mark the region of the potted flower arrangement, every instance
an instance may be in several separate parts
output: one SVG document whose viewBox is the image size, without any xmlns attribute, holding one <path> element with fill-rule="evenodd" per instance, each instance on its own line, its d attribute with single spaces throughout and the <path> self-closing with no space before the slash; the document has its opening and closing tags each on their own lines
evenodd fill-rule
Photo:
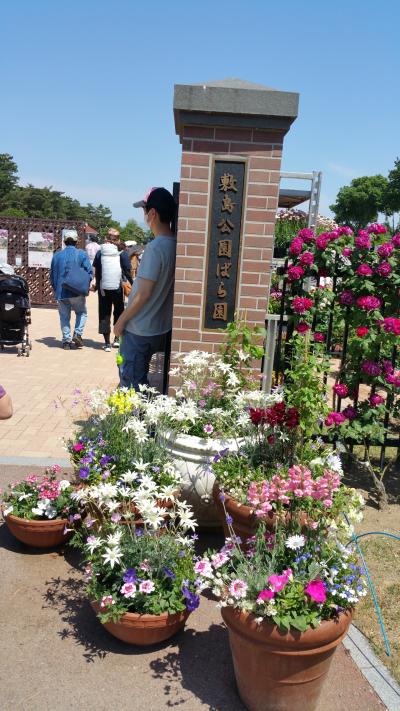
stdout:
<svg viewBox="0 0 400 711">
<path fill-rule="evenodd" d="M 75 488 L 67 479 L 58 480 L 57 476 L 61 473 L 61 467 L 54 465 L 41 476 L 33 474 L 29 475 L 22 480 L 9 484 L 8 491 L 2 494 L 2 512 L 6 525 L 16 538 L 27 545 L 42 548 L 49 548 L 65 542 L 71 534 L 67 529 L 69 520 L 75 516 L 80 519 L 77 506 L 70 498 Z"/>
<path fill-rule="evenodd" d="M 320 498 L 313 498 L 309 486 L 312 480 L 311 473 L 297 467 L 288 479 L 281 477 L 281 504 L 284 496 L 293 493 L 299 511 L 306 512 L 306 516 L 277 517 L 273 532 L 261 524 L 244 551 L 229 522 L 229 516 L 226 511 L 230 535 L 221 551 L 210 552 L 196 563 L 195 570 L 203 582 L 202 588 L 210 587 L 219 600 L 223 619 L 228 628 L 236 680 L 241 698 L 248 710 L 275 709 L 282 711 L 312 711 L 315 707 L 334 651 L 345 635 L 351 620 L 353 607 L 367 592 L 353 547 L 344 544 L 348 539 L 347 523 L 339 521 L 340 497 L 347 498 L 348 492 L 342 491 L 334 477 L 321 478 L 317 484 Z M 255 486 L 254 509 L 262 518 L 275 498 L 271 487 Z M 351 499 L 355 517 L 359 515 L 360 501 L 354 493 Z M 284 482 L 292 487 L 285 491 Z"/>
<path fill-rule="evenodd" d="M 296 334 L 291 340 L 291 365 L 286 374 L 283 386 L 276 389 L 271 397 L 273 401 L 266 407 L 250 408 L 248 415 L 251 428 L 243 439 L 239 451 L 221 450 L 214 458 L 212 465 L 217 482 L 213 492 L 220 516 L 226 528 L 220 498 L 224 499 L 224 505 L 228 512 L 235 530 L 244 540 L 254 534 L 258 524 L 253 505 L 255 498 L 249 495 L 253 490 L 252 486 L 262 481 L 267 487 L 281 486 L 281 480 L 285 479 L 293 466 L 307 467 L 314 479 L 322 475 L 322 469 L 330 470 L 338 467 L 336 459 L 319 438 L 324 416 L 328 410 L 325 400 L 323 381 L 326 365 L 319 346 L 311 346 L 310 342 Z M 273 526 L 277 511 L 276 502 L 265 512 L 265 521 Z"/>
<path fill-rule="evenodd" d="M 220 355 L 194 351 L 178 357 L 178 366 L 171 371 L 171 375 L 178 379 L 175 397 L 159 399 L 161 413 L 158 419 L 157 430 L 157 440 L 166 446 L 182 474 L 184 483 L 182 492 L 185 498 L 194 508 L 198 523 L 203 526 L 215 526 L 218 521 L 212 497 L 212 491 L 215 478 L 210 463 L 218 451 L 228 448 L 232 451 L 237 450 L 242 438 L 249 428 L 248 408 L 252 406 L 262 405 L 266 403 L 265 395 L 259 391 L 244 388 L 243 372 L 237 365 L 234 367 Z M 245 362 L 248 357 L 244 351 L 237 356 Z"/>
<path fill-rule="evenodd" d="M 173 505 L 168 511 L 168 527 L 164 526 L 164 512 L 154 505 L 156 494 L 149 481 L 143 481 L 140 492 L 126 481 L 115 485 L 106 483 L 98 486 L 104 491 L 92 492 L 92 499 L 96 500 L 96 519 L 90 514 L 85 520 L 83 527 L 73 542 L 83 550 L 86 563 L 87 590 L 93 607 L 101 622 L 110 633 L 125 642 L 145 646 L 161 642 L 182 629 L 188 616 L 199 604 L 194 567 L 193 548 L 195 536 L 190 537 L 186 534 L 196 526 L 189 506 L 183 502 L 173 500 Z M 129 501 L 133 497 L 140 506 L 144 524 L 138 527 L 131 516 Z M 90 529 L 86 537 L 82 532 L 86 529 Z M 121 500 L 126 502 L 121 509 Z"/>
</svg>

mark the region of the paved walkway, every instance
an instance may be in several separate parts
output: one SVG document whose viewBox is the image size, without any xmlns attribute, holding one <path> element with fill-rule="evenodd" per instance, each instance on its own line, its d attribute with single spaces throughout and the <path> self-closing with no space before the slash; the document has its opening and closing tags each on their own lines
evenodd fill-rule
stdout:
<svg viewBox="0 0 400 711">
<path fill-rule="evenodd" d="M 210 597 L 203 595 L 200 606 L 189 618 L 185 630 L 170 641 L 152 648 L 142 649 L 126 645 L 109 635 L 101 626 L 90 607 L 85 592 L 77 554 L 68 548 L 47 552 L 28 548 L 14 539 L 3 524 L 0 528 L 0 563 L 2 574 L 0 578 L 0 637 L 3 641 L 3 653 L 0 667 L 1 707 L 4 711 L 67 711 L 84 709 L 88 711 L 141 711 L 146 708 L 153 711 L 175 708 L 184 711 L 245 711 L 236 690 L 227 632 L 215 603 Z M 385 708 L 341 644 L 334 657 L 317 711 L 384 711 Z M 4 467 L 0 468 L 0 486 L 23 475 L 33 468 Z M 222 541 L 215 536 L 203 534 L 199 542 L 204 549 L 218 546 Z"/>
<path fill-rule="evenodd" d="M 88 299 L 88 318 L 84 334 L 85 349 L 65 351 L 60 347 L 60 329 L 57 309 L 33 307 L 32 312 L 32 323 L 30 333 L 33 349 L 29 358 L 17 356 L 16 348 L 8 348 L 0 353 L 0 382 L 10 394 L 13 400 L 14 412 L 12 419 L 0 423 L 0 457 L 53 458 L 66 458 L 66 453 L 63 447 L 63 437 L 70 435 L 74 428 L 73 421 L 78 420 L 83 411 L 81 406 L 72 404 L 78 399 L 73 393 L 77 388 L 85 394 L 98 387 L 111 389 L 118 384 L 118 373 L 116 363 L 116 350 L 106 354 L 102 349 L 102 337 L 97 332 L 97 295 L 91 294 Z M 63 404 L 57 402 L 60 397 Z"/>
</svg>

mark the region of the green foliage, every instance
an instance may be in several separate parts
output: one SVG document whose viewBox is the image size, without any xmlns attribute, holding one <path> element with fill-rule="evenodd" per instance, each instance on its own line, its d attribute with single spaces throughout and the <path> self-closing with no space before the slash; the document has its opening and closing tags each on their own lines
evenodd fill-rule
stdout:
<svg viewBox="0 0 400 711">
<path fill-rule="evenodd" d="M 145 244 L 148 242 L 149 238 L 148 232 L 141 228 L 137 222 L 133 219 L 129 219 L 124 227 L 120 230 L 120 236 L 121 240 L 126 241 L 134 240 L 138 245 L 140 244 Z"/>
<path fill-rule="evenodd" d="M 370 222 L 376 221 L 380 211 L 384 211 L 385 207 L 385 197 L 388 186 L 388 181 L 383 175 L 377 175 L 373 176 L 364 176 L 352 180 L 350 186 L 343 186 L 339 191 L 335 203 L 329 206 L 334 213 L 338 224 L 346 224 L 351 226 L 357 230 L 364 227 Z"/>
<path fill-rule="evenodd" d="M 284 388 L 287 404 L 292 407 L 296 407 L 300 416 L 300 428 L 304 444 L 313 436 L 319 433 L 320 427 L 324 418 L 328 412 L 326 392 L 326 386 L 323 379 L 329 368 L 329 361 L 324 353 L 323 347 L 315 343 L 311 345 L 308 334 L 304 336 L 296 333 L 292 336 L 290 344 L 292 349 L 290 362 L 290 366 L 285 372 L 285 381 Z"/>
<path fill-rule="evenodd" d="M 386 214 L 392 214 L 400 211 L 400 159 L 396 158 L 393 169 L 389 173 L 387 187 L 384 197 L 385 209 Z"/>
<path fill-rule="evenodd" d="M 7 154 L 0 154 L 0 211 L 6 206 L 5 197 L 18 185 L 18 168 L 11 155 Z"/>
<path fill-rule="evenodd" d="M 253 378 L 251 366 L 253 360 L 261 360 L 264 354 L 263 340 L 265 337 L 265 329 L 257 326 L 248 326 L 245 320 L 238 319 L 228 324 L 226 328 L 222 331 L 224 335 L 224 341 L 218 349 L 223 361 L 231 366 L 236 375 L 239 379 L 239 386 L 243 389 L 253 389 L 259 385 L 258 380 Z"/>
</svg>

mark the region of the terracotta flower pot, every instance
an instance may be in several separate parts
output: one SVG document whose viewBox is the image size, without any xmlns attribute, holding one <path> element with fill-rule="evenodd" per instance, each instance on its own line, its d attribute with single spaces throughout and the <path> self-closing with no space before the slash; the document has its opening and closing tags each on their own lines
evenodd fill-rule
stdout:
<svg viewBox="0 0 400 711">
<path fill-rule="evenodd" d="M 219 516 L 224 528 L 224 532 L 226 536 L 230 535 L 226 520 L 226 515 L 230 515 L 232 519 L 232 527 L 236 535 L 240 537 L 243 542 L 256 534 L 257 527 L 260 520 L 255 514 L 253 509 L 249 506 L 241 503 L 236 500 L 228 493 L 224 492 L 226 514 L 222 503 L 220 499 L 221 490 L 216 482 L 213 488 L 213 497 Z M 267 530 L 273 531 L 275 528 L 276 518 L 276 514 L 270 512 L 267 516 L 262 519 L 266 526 Z"/>
<path fill-rule="evenodd" d="M 232 527 L 236 535 L 240 536 L 244 543 L 248 538 L 255 536 L 258 524 L 261 520 L 265 525 L 267 531 L 274 532 L 276 528 L 278 517 L 276 513 L 271 511 L 261 518 L 257 517 L 251 507 L 236 500 L 228 493 L 224 492 L 226 514 L 232 517 Z M 224 532 L 226 536 L 230 535 L 226 521 L 226 517 L 223 505 L 220 499 L 221 491 L 216 481 L 213 488 L 213 498 L 219 515 L 224 528 Z M 307 515 L 301 511 L 296 513 L 297 519 L 302 530 L 307 530 Z M 282 520 L 287 524 L 291 521 L 293 513 L 284 512 Z"/>
<path fill-rule="evenodd" d="M 232 607 L 221 608 L 222 617 L 228 628 L 236 680 L 240 697 L 249 711 L 313 711 L 316 706 L 334 651 L 346 634 L 352 618 L 352 612 L 341 612 L 337 619 L 322 622 L 316 629 L 310 627 L 304 634 L 292 629 L 287 633 L 280 632 L 276 625 L 265 621 L 258 625 L 253 614 L 243 612 Z"/>
<path fill-rule="evenodd" d="M 171 615 L 167 613 L 156 615 L 133 613 L 126 613 L 116 622 L 110 622 L 102 623 L 106 630 L 115 637 L 127 643 L 142 646 L 157 644 L 171 637 L 183 628 L 190 612 L 186 610 L 185 611 Z M 98 614 L 101 610 L 99 602 L 91 602 L 92 609 Z"/>
<path fill-rule="evenodd" d="M 41 548 L 51 548 L 66 542 L 71 537 L 72 532 L 63 533 L 68 524 L 68 519 L 29 520 L 8 514 L 4 519 L 7 526 L 11 533 L 20 541 L 29 546 Z"/>
</svg>

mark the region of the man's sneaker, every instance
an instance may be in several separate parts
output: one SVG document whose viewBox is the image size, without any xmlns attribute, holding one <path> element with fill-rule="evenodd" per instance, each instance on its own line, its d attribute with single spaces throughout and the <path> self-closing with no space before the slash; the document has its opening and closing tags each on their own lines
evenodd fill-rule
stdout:
<svg viewBox="0 0 400 711">
<path fill-rule="evenodd" d="M 112 346 L 115 348 L 119 348 L 120 343 L 119 342 L 119 338 L 115 337 Z"/>
<path fill-rule="evenodd" d="M 111 344 L 107 344 L 103 345 L 103 350 L 106 352 L 111 352 L 112 348 L 111 350 Z"/>
<path fill-rule="evenodd" d="M 71 350 L 71 342 L 67 341 L 65 342 L 63 342 L 62 346 L 64 350 Z"/>
<path fill-rule="evenodd" d="M 77 349 L 83 348 L 84 344 L 83 343 L 82 337 L 80 335 L 74 334 L 72 340 L 75 345 Z"/>
</svg>

